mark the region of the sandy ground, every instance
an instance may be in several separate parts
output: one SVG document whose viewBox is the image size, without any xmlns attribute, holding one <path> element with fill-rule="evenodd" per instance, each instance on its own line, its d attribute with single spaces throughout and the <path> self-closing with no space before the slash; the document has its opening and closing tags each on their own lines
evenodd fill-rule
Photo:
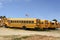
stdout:
<svg viewBox="0 0 60 40">
<path fill-rule="evenodd" d="M 23 39 L 25 38 L 21 38 L 21 40 L 60 40 L 60 38 L 58 37 L 46 36 L 37 35 L 30 37 Z"/>
<path fill-rule="evenodd" d="M 30 40 L 32 40 L 36 38 L 36 40 L 39 39 L 40 37 L 43 37 L 42 40 L 44 40 L 45 36 L 46 38 L 51 38 L 53 40 L 55 39 L 56 40 L 57 39 L 57 40 L 60 40 L 60 29 L 57 30 L 50 30 L 50 31 L 30 31 L 30 30 L 22 30 L 22 29 L 11 29 L 11 28 L 4 28 L 4 27 L 0 27 L 0 40 L 11 40 L 11 38 L 18 38 L 18 39 L 24 36 L 33 36 L 33 37 L 30 37 L 25 39 L 26 40 L 30 39 Z M 34 36 L 34 35 L 40 35 L 40 36 Z M 48 40 L 48 39 L 45 39 Z M 41 36 L 41 35 L 43 35 Z M 57 38 L 55 39 L 55 38 Z M 44 36 L 44 37 L 43 37 Z M 31 38 L 32 38 L 32 39 Z M 53 38 L 54 38 L 54 39 Z M 14 40 L 15 40 L 15 39 Z M 24 39 L 23 39 L 24 40 Z M 41 39 L 40 40 L 41 40 Z"/>
</svg>

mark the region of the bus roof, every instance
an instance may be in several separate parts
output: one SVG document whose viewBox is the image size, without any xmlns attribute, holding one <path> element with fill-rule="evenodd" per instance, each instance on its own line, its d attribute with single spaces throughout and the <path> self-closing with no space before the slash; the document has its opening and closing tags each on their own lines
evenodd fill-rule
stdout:
<svg viewBox="0 0 60 40">
<path fill-rule="evenodd" d="M 9 20 L 36 20 L 36 18 L 6 18 Z"/>
<path fill-rule="evenodd" d="M 49 21 L 47 20 L 40 20 L 43 21 Z"/>
<path fill-rule="evenodd" d="M 50 21 L 53 23 L 55 23 L 55 21 Z"/>
</svg>

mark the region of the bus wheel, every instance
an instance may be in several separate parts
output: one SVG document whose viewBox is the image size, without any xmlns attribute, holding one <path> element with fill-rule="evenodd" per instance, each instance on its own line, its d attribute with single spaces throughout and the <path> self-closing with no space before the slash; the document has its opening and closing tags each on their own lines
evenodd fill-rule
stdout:
<svg viewBox="0 0 60 40">
<path fill-rule="evenodd" d="M 3 26 L 6 28 L 8 28 L 8 26 L 6 25 Z"/>
<path fill-rule="evenodd" d="M 22 28 L 26 30 L 26 26 L 22 26 L 24 27 Z"/>
<path fill-rule="evenodd" d="M 44 31 L 48 31 L 48 28 L 43 28 Z"/>
<path fill-rule="evenodd" d="M 53 28 L 54 31 L 56 28 Z"/>
<path fill-rule="evenodd" d="M 37 27 L 34 27 L 36 28 L 34 29 L 39 31 L 41 29 Z"/>
</svg>

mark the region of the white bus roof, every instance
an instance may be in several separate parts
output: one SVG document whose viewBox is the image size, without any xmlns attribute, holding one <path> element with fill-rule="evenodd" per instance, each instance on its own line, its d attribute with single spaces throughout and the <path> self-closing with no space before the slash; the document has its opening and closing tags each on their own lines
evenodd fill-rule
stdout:
<svg viewBox="0 0 60 40">
<path fill-rule="evenodd" d="M 36 20 L 36 18 L 6 18 L 9 20 Z"/>
<path fill-rule="evenodd" d="M 54 23 L 56 21 L 50 21 Z"/>
</svg>

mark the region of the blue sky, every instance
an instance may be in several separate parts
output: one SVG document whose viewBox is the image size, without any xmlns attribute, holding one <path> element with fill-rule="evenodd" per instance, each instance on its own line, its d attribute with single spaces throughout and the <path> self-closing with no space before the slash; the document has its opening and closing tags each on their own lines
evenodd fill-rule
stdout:
<svg viewBox="0 0 60 40">
<path fill-rule="evenodd" d="M 29 16 L 29 18 L 37 18 L 50 20 L 57 19 L 59 22 L 60 20 L 60 0 L 0 0 L 0 16 L 13 17 L 18 17 L 25 18 L 26 16 L 24 15 L 28 14 Z"/>
</svg>

